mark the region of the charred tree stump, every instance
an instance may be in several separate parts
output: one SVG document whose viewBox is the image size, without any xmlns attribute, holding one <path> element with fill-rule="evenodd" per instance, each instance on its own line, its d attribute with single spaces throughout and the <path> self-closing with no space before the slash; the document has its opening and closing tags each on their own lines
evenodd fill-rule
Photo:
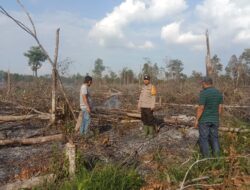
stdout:
<svg viewBox="0 0 250 190">
<path fill-rule="evenodd" d="M 69 174 L 71 178 L 74 177 L 76 168 L 75 160 L 76 158 L 76 146 L 72 143 L 67 143 L 65 147 L 66 151 L 66 155 L 68 159 L 69 163 Z"/>
</svg>

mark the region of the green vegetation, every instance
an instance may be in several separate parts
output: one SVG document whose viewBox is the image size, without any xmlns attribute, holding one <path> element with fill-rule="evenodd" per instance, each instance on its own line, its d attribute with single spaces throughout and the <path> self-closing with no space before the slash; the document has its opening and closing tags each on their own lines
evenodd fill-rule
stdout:
<svg viewBox="0 0 250 190">
<path fill-rule="evenodd" d="M 186 180 L 185 179 L 186 184 L 194 184 L 198 183 L 207 184 L 220 184 L 229 186 L 231 185 L 233 187 L 231 180 L 236 177 L 243 178 L 250 175 L 250 158 L 249 154 L 250 140 L 250 133 L 221 133 L 220 135 L 221 153 L 220 157 L 216 158 L 209 159 L 205 159 L 201 162 L 199 162 L 192 167 L 188 173 Z M 170 164 L 165 163 L 165 166 L 163 170 L 158 172 L 158 177 L 161 181 L 171 183 L 173 187 L 178 186 L 182 181 L 190 166 L 197 161 L 202 159 L 197 146 L 196 150 L 191 158 L 187 158 L 188 161 L 183 163 L 176 161 L 176 163 Z M 240 127 L 245 126 L 243 127 L 250 126 L 236 118 L 232 117 L 231 119 L 227 118 L 228 122 L 234 123 L 234 126 Z M 157 152 L 157 159 L 154 159 L 163 165 L 162 160 L 163 158 L 161 153 Z"/>
<path fill-rule="evenodd" d="M 185 162 L 175 159 L 171 161 L 167 161 L 165 156 L 164 149 L 160 147 L 156 150 L 153 156 L 153 162 L 157 163 L 161 168 L 151 175 L 154 180 L 169 184 L 173 188 L 178 188 L 187 173 L 184 186 L 188 185 L 203 184 L 209 185 L 218 184 L 232 188 L 234 183 L 229 181 L 237 177 L 243 178 L 250 175 L 250 162 L 249 157 L 241 157 L 248 154 L 250 145 L 250 134 L 246 133 L 239 134 L 231 133 L 220 133 L 221 149 L 221 154 L 219 158 L 205 159 L 203 161 L 197 146 L 192 156 L 186 159 L 187 161 Z M 95 189 L 102 190 L 139 189 L 148 182 L 143 182 L 143 177 L 139 175 L 135 169 L 131 168 L 118 167 L 117 165 L 99 163 L 98 159 L 94 160 L 88 161 L 84 157 L 82 153 L 78 152 L 77 157 L 77 168 L 76 177 L 72 179 L 68 178 L 67 166 L 67 162 L 62 163 L 58 163 L 54 159 L 54 173 L 57 173 L 58 179 L 52 184 L 47 184 L 35 189 L 36 190 L 64 189 L 89 190 Z M 227 120 L 235 125 L 240 126 L 244 125 L 246 123 L 232 117 L 233 118 Z M 59 158 L 59 154 L 54 156 Z M 196 163 L 190 168 L 191 164 Z"/>
<path fill-rule="evenodd" d="M 129 168 L 121 167 L 117 165 L 113 164 L 105 164 L 92 157 L 92 161 L 84 157 L 83 153 L 78 151 L 76 157 L 76 174 L 74 178 L 69 178 L 68 165 L 68 161 L 59 150 L 56 146 L 53 151 L 53 158 L 51 161 L 51 169 L 50 173 L 56 174 L 56 178 L 54 182 L 50 183 L 46 182 L 42 185 L 32 189 L 35 190 L 135 190 L 140 189 L 144 182 L 142 178 L 134 168 Z"/>
<path fill-rule="evenodd" d="M 33 70 L 33 74 L 36 78 L 37 77 L 37 73 L 38 69 L 40 69 L 42 65 L 41 61 L 42 62 L 43 62 L 47 59 L 47 55 L 42 50 L 39 46 L 32 46 L 28 52 L 24 53 L 24 57 L 25 55 L 29 60 L 29 62 L 28 63 L 31 68 L 32 72 Z"/>
<path fill-rule="evenodd" d="M 52 184 L 46 184 L 40 187 L 34 188 L 34 190 L 61 190 L 118 190 L 135 190 L 140 189 L 143 183 L 142 179 L 134 169 L 121 168 L 117 166 L 111 165 L 104 165 L 104 166 L 100 164 L 95 167 L 92 171 L 88 171 L 86 168 L 82 167 L 80 171 L 79 171 L 74 179 L 65 178 Z"/>
</svg>

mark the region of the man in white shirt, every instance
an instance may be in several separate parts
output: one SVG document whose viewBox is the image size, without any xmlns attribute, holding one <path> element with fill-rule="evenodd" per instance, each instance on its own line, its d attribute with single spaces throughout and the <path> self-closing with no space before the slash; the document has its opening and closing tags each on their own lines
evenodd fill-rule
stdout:
<svg viewBox="0 0 250 190">
<path fill-rule="evenodd" d="M 82 134 L 86 135 L 88 131 L 88 129 L 90 122 L 90 112 L 91 114 L 90 98 L 89 89 L 87 89 L 91 86 L 92 82 L 92 77 L 88 76 L 86 76 L 80 90 L 80 107 L 82 111 L 83 115 L 82 118 L 82 124 L 80 128 L 80 132 L 81 136 Z"/>
</svg>

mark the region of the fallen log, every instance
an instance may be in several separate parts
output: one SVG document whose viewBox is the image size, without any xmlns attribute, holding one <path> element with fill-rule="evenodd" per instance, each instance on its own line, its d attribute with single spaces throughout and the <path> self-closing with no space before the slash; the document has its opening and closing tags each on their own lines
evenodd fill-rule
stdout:
<svg viewBox="0 0 250 190">
<path fill-rule="evenodd" d="M 191 120 L 190 121 L 186 120 L 187 121 L 180 119 L 177 118 L 179 117 L 173 117 L 171 118 L 164 118 L 164 123 L 168 125 L 183 125 L 191 127 L 195 126 L 194 125 L 193 117 L 190 117 Z M 220 127 L 219 126 L 219 131 L 228 132 L 245 133 L 246 133 L 250 132 L 250 129 L 236 128 Z M 127 116 L 135 118 L 141 118 L 141 114 L 139 113 L 127 113 Z M 125 123 L 128 122 L 124 120 L 123 122 Z"/>
<path fill-rule="evenodd" d="M 64 138 L 63 134 L 57 134 L 55 135 L 46 136 L 40 137 L 31 138 L 19 139 L 10 139 L 0 140 L 0 146 L 16 144 L 21 144 L 26 145 L 37 144 L 53 141 L 60 141 L 64 139 Z"/>
<path fill-rule="evenodd" d="M 46 175 L 37 177 L 33 177 L 27 180 L 23 181 L 24 180 L 19 180 L 13 183 L 11 183 L 4 185 L 0 187 L 1 190 L 13 190 L 26 189 L 30 189 L 35 186 L 41 185 L 42 184 L 46 181 L 47 182 L 51 182 L 55 179 L 55 175 L 53 174 L 50 174 Z"/>
<path fill-rule="evenodd" d="M 219 127 L 219 131 L 229 132 L 242 133 L 249 133 L 250 131 L 250 129 L 238 128 L 233 128 L 223 127 Z"/>
<path fill-rule="evenodd" d="M 122 122 L 120 123 L 138 123 L 142 121 L 138 119 L 131 119 L 133 120 L 129 119 L 131 120 L 125 119 L 120 121 Z"/>
<path fill-rule="evenodd" d="M 171 118 L 166 118 L 165 116 L 164 121 L 164 122 L 171 125 L 181 125 L 190 126 L 190 127 L 194 126 L 195 117 L 193 116 L 180 115 L 176 116 L 172 116 Z M 219 129 L 219 131 L 230 132 L 237 132 L 235 133 L 239 132 L 244 133 L 250 132 L 250 129 L 241 128 L 237 128 L 229 127 L 220 126 Z"/>
<path fill-rule="evenodd" d="M 177 120 L 173 119 L 164 119 L 164 123 L 165 123 L 169 125 L 180 125 L 191 126 L 189 127 L 194 126 L 194 123 L 182 121 Z"/>
<path fill-rule="evenodd" d="M 1 115 L 0 118 L 0 122 L 4 122 L 19 121 L 31 119 L 39 119 L 46 120 L 50 119 L 50 114 L 32 114 L 30 115 L 22 115 L 20 116 L 6 115 L 7 116 L 3 115 L 5 116 Z"/>
<path fill-rule="evenodd" d="M 194 122 L 192 121 L 183 121 L 175 119 L 166 119 L 165 117 L 164 122 L 165 123 L 169 125 L 183 125 L 191 127 L 194 126 Z M 243 133 L 247 133 L 250 132 L 250 129 L 238 128 L 233 128 L 220 126 L 218 129 L 220 130 L 218 131 L 227 132 Z"/>
<path fill-rule="evenodd" d="M 198 107 L 198 105 L 192 104 L 181 104 L 171 103 L 167 103 L 163 105 L 169 106 L 173 106 L 186 107 L 196 107 L 194 108 Z M 223 105 L 224 108 L 250 108 L 250 106 L 248 105 L 242 106 L 244 105 Z"/>
</svg>

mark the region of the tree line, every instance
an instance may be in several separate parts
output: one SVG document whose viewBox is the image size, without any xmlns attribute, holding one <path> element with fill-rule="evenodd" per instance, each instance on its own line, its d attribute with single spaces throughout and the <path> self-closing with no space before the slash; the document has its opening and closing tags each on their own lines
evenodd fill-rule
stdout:
<svg viewBox="0 0 250 190">
<path fill-rule="evenodd" d="M 182 81 L 187 79 L 189 77 L 183 73 L 184 66 L 182 61 L 178 59 L 174 59 L 166 60 L 163 66 L 160 67 L 157 63 L 152 62 L 150 58 L 145 58 L 145 61 L 139 73 L 135 73 L 131 68 L 125 67 L 119 72 L 114 72 L 111 68 L 104 65 L 104 61 L 100 58 L 97 58 L 94 63 L 94 68 L 91 74 L 98 83 L 102 83 L 104 82 L 108 83 L 131 84 L 139 82 L 144 74 L 149 74 L 151 77 L 153 82 L 157 82 L 159 80 L 171 80 Z M 244 50 L 238 58 L 235 54 L 231 56 L 225 68 L 224 69 L 220 58 L 215 54 L 211 59 L 213 70 L 212 78 L 216 81 L 220 77 L 225 77 L 233 81 L 234 86 L 236 87 L 239 85 L 247 85 L 250 81 L 250 48 Z M 28 64 L 33 72 L 33 76 L 37 77 L 38 70 L 42 67 L 42 63 L 46 61 L 47 57 L 40 48 L 36 46 L 32 46 L 24 55 L 28 58 Z M 58 64 L 59 69 L 62 75 L 62 80 L 69 82 L 82 81 L 85 76 L 79 73 L 70 76 L 64 76 L 64 75 L 72 62 L 69 58 L 67 58 Z M 12 74 L 13 80 L 19 81 L 20 80 L 29 81 L 33 78 L 30 75 Z M 198 72 L 193 71 L 190 78 L 199 78 L 202 74 Z M 2 82 L 6 75 L 3 71 L 2 71 L 0 74 L 0 79 Z M 50 78 L 50 75 L 45 75 L 41 78 Z M 85 75 L 89 75 L 89 73 L 85 73 Z"/>
</svg>

